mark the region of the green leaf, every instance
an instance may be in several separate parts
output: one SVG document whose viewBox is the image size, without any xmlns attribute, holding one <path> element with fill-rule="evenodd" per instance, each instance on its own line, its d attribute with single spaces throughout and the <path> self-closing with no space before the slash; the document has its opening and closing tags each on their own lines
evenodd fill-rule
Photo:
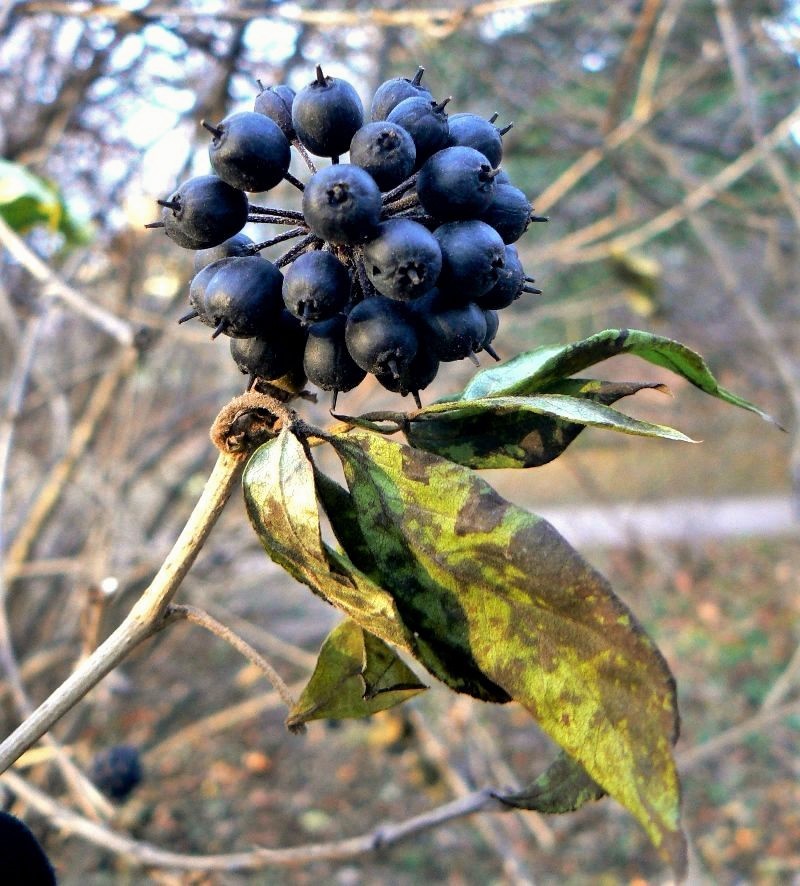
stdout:
<svg viewBox="0 0 800 886">
<path fill-rule="evenodd" d="M 659 651 L 601 575 L 594 571 L 547 522 L 505 501 L 478 475 L 459 465 L 374 434 L 356 431 L 329 440 L 341 459 L 361 530 L 379 567 L 381 584 L 393 593 L 400 615 L 419 635 L 419 641 L 435 644 L 454 675 L 477 667 L 490 682 L 524 705 L 548 734 L 599 784 L 639 820 L 658 849 L 680 870 L 686 847 L 679 823 L 679 783 L 672 752 L 678 726 L 674 681 Z"/>
<path fill-rule="evenodd" d="M 320 651 L 315 669 L 307 685 L 287 718 L 287 726 L 293 730 L 310 720 L 354 718 L 364 717 L 403 703 L 427 688 L 395 653 L 381 640 L 366 632 L 352 620 L 346 620 L 337 626 L 327 637 Z"/>
<path fill-rule="evenodd" d="M 88 243 L 89 233 L 85 226 L 73 216 L 59 191 L 51 184 L 35 175 L 20 164 L 0 159 L 0 215 L 13 230 L 23 234 L 38 224 L 44 224 L 52 230 L 61 232 L 70 244 Z"/>
<path fill-rule="evenodd" d="M 660 386 L 643 383 L 620 383 L 574 380 L 572 387 L 579 396 L 557 393 L 531 396 L 495 397 L 432 404 L 409 416 L 406 438 L 413 446 L 435 453 L 472 468 L 502 468 L 539 466 L 559 457 L 586 425 L 630 434 L 689 442 L 695 442 L 672 428 L 634 419 L 606 405 L 643 388 Z"/>
<path fill-rule="evenodd" d="M 455 691 L 471 695 L 482 700 L 503 703 L 510 700 L 510 696 L 485 676 L 472 657 L 467 638 L 458 638 L 458 630 L 451 636 L 443 637 L 426 630 L 413 609 L 406 607 L 397 615 L 413 638 L 412 654 L 435 676 Z M 372 538 L 363 532 L 353 497 L 337 483 L 321 473 L 316 472 L 317 492 L 336 536 L 351 563 L 378 584 L 382 584 L 381 567 L 372 549 Z M 454 663 L 454 645 L 456 650 Z"/>
<path fill-rule="evenodd" d="M 414 654 L 415 645 L 413 636 L 404 626 L 391 595 L 369 579 L 345 556 L 329 549 L 321 539 L 313 466 L 302 444 L 289 429 L 285 428 L 277 437 L 255 451 L 244 471 L 243 485 L 248 516 L 268 555 L 294 577 L 371 633 Z"/>
<path fill-rule="evenodd" d="M 532 784 L 521 791 L 510 794 L 496 794 L 497 798 L 508 805 L 516 808 L 534 810 L 548 814 L 559 814 L 574 811 L 587 803 L 601 799 L 606 793 L 586 772 L 582 766 L 566 754 L 562 752 Z"/>
<path fill-rule="evenodd" d="M 705 392 L 724 401 L 755 413 L 774 424 L 773 419 L 753 404 L 720 386 L 708 368 L 702 357 L 679 342 L 643 331 L 628 329 L 609 329 L 572 344 L 541 347 L 518 356 L 503 364 L 478 372 L 460 394 L 450 399 L 467 400 L 489 397 L 524 396 L 551 390 L 553 383 L 579 372 L 592 365 L 622 353 L 630 353 L 674 372 Z"/>
</svg>

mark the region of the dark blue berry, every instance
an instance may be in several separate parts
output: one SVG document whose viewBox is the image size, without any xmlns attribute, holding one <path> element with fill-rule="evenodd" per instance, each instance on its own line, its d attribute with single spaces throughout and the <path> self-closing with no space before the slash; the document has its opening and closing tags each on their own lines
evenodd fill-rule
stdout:
<svg viewBox="0 0 800 886">
<path fill-rule="evenodd" d="M 214 337 L 222 333 L 235 338 L 245 338 L 258 335 L 274 321 L 284 307 L 281 295 L 283 276 L 276 266 L 259 256 L 224 259 L 225 264 L 212 276 L 205 289 L 204 308 L 209 321 L 215 328 Z"/>
<path fill-rule="evenodd" d="M 106 749 L 100 752 L 94 757 L 88 773 L 90 779 L 101 792 L 115 800 L 125 800 L 142 781 L 143 773 L 139 753 L 136 747 L 128 745 L 118 745 Z"/>
<path fill-rule="evenodd" d="M 427 98 L 418 96 L 404 99 L 387 116 L 388 121 L 400 125 L 408 131 L 414 142 L 416 149 L 416 168 L 420 167 L 428 157 L 447 146 L 449 141 L 448 117 L 444 109 L 450 98 L 438 103 Z"/>
<path fill-rule="evenodd" d="M 332 408 L 336 408 L 336 399 L 339 392 L 346 392 L 354 388 L 365 378 L 367 373 L 354 361 L 347 348 L 345 339 L 346 317 L 340 314 L 324 321 L 309 326 L 303 364 L 304 371 L 310 382 L 325 390 L 334 392 Z"/>
<path fill-rule="evenodd" d="M 312 251 L 299 256 L 285 271 L 283 286 L 283 299 L 289 311 L 305 323 L 325 320 L 342 311 L 350 300 L 351 281 L 350 274 L 343 264 L 331 253 L 326 251 Z"/>
<path fill-rule="evenodd" d="M 346 344 L 352 358 L 362 369 L 373 374 L 388 373 L 399 379 L 416 355 L 419 342 L 409 312 L 404 303 L 380 296 L 373 296 L 357 304 L 349 313 L 346 325 Z"/>
<path fill-rule="evenodd" d="M 217 176 L 206 175 L 190 179 L 180 185 L 167 200 L 158 200 L 162 208 L 162 221 L 146 227 L 164 227 L 167 236 L 184 248 L 197 250 L 217 246 L 240 231 L 247 222 L 249 204 L 246 194 L 241 190 L 233 187 Z"/>
<path fill-rule="evenodd" d="M 511 123 L 501 131 L 490 121 L 471 113 L 459 113 L 449 117 L 450 144 L 468 146 L 474 148 L 486 156 L 493 168 L 499 166 L 503 153 L 502 136 L 511 126 Z"/>
<path fill-rule="evenodd" d="M 382 83 L 377 89 L 373 97 L 370 112 L 371 121 L 385 120 L 389 114 L 401 101 L 411 97 L 421 97 L 428 101 L 432 101 L 432 96 L 427 88 L 421 85 L 421 80 L 424 73 L 424 68 L 420 66 L 413 78 L 393 78 Z"/>
<path fill-rule="evenodd" d="M 402 126 L 386 121 L 380 121 L 364 125 L 354 134 L 349 150 L 351 163 L 362 168 L 372 176 L 382 191 L 391 190 L 410 176 L 415 166 L 416 158 L 416 148 L 410 135 Z"/>
<path fill-rule="evenodd" d="M 505 246 L 499 234 L 485 222 L 474 220 L 449 222 L 440 226 L 433 233 L 439 242 L 442 252 L 443 265 L 438 284 L 451 300 L 464 303 L 478 299 L 496 285 L 505 260 Z"/>
<path fill-rule="evenodd" d="M 198 272 L 208 265 L 223 258 L 229 257 L 253 255 L 253 241 L 246 234 L 238 233 L 217 246 L 196 251 L 194 258 L 194 271 Z"/>
<path fill-rule="evenodd" d="M 369 279 L 380 293 L 392 298 L 404 300 L 415 299 L 435 285 L 442 267 L 441 249 L 437 240 L 424 226 L 410 219 L 397 218 L 385 221 L 378 227 L 376 237 L 365 244 L 363 248 L 364 266 Z"/>
<path fill-rule="evenodd" d="M 46 854 L 36 838 L 26 824 L 8 812 L 0 812 L 0 869 L 3 875 L 3 882 L 12 886 L 56 886 L 55 872 Z"/>
<path fill-rule="evenodd" d="M 302 209 L 306 222 L 313 233 L 325 240 L 338 244 L 354 244 L 362 242 L 374 236 L 380 217 L 382 206 L 380 190 L 372 177 L 362 169 L 351 164 L 333 164 L 316 172 L 309 180 L 303 193 Z"/>
<path fill-rule="evenodd" d="M 249 375 L 250 379 L 248 387 L 252 387 L 256 379 L 273 380 L 280 378 L 295 368 L 304 349 L 306 340 L 306 332 L 299 320 L 284 309 L 261 328 L 259 335 L 248 338 L 232 338 L 230 342 L 231 355 L 242 373 Z"/>
<path fill-rule="evenodd" d="M 261 192 L 269 190 L 282 181 L 288 170 L 291 158 L 290 144 L 280 127 L 270 118 L 256 112 L 241 112 L 227 117 L 215 126 L 202 122 L 213 136 L 209 151 L 209 156 L 212 167 L 218 176 L 234 187 L 251 192 Z"/>
<path fill-rule="evenodd" d="M 476 149 L 463 146 L 452 146 L 439 151 L 431 156 L 419 170 L 416 186 L 420 201 L 427 212 L 441 220 L 452 220 L 474 218 L 484 212 L 493 200 L 495 189 L 495 173 L 488 159 Z"/>
<path fill-rule="evenodd" d="M 446 362 L 460 360 L 471 356 L 482 347 L 487 330 L 484 312 L 473 303 L 454 304 L 442 293 L 437 289 L 413 303 L 412 310 L 426 347 L 440 360 Z"/>
<path fill-rule="evenodd" d="M 495 229 L 506 244 L 514 243 L 525 233 L 531 220 L 531 206 L 524 192 L 510 184 L 497 184 L 492 202 L 480 215 L 480 218 Z"/>
<path fill-rule="evenodd" d="M 288 85 L 282 84 L 265 87 L 259 82 L 261 91 L 255 99 L 254 111 L 271 119 L 278 125 L 288 140 L 292 141 L 296 136 L 292 122 L 292 108 L 295 92 Z"/>
<path fill-rule="evenodd" d="M 357 93 L 351 84 L 342 79 L 325 76 L 319 64 L 316 69 L 316 78 L 295 96 L 292 106 L 292 123 L 298 137 L 311 153 L 321 156 L 337 157 L 347 151 L 353 136 L 363 123 L 363 106 Z"/>
</svg>

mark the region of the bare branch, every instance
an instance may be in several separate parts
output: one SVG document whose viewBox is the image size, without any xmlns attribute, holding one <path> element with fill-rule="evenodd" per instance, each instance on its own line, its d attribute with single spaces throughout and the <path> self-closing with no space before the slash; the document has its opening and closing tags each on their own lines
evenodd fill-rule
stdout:
<svg viewBox="0 0 800 886">
<path fill-rule="evenodd" d="M 258 848 L 250 851 L 217 855 L 190 855 L 171 852 L 147 843 L 128 838 L 105 826 L 94 823 L 76 814 L 34 787 L 15 772 L 9 770 L 0 779 L 1 783 L 54 824 L 85 840 L 105 848 L 137 865 L 201 871 L 227 871 L 262 870 L 268 867 L 300 867 L 322 860 L 340 861 L 359 857 L 394 844 L 422 832 L 478 812 L 508 812 L 511 808 L 501 804 L 490 788 L 473 792 L 456 800 L 400 822 L 382 824 L 362 835 L 340 841 L 320 842 L 283 849 Z"/>
<path fill-rule="evenodd" d="M 0 771 L 5 771 L 18 756 L 35 742 L 127 656 L 131 650 L 163 627 L 163 617 L 169 604 L 204 543 L 241 475 L 244 465 L 245 457 L 220 454 L 202 494 L 178 539 L 151 583 L 122 623 L 32 715 L 0 745 Z"/>
<path fill-rule="evenodd" d="M 131 346 L 134 341 L 134 331 L 129 324 L 110 312 L 93 303 L 59 277 L 9 226 L 0 216 L 0 242 L 17 261 L 44 286 L 43 294 L 57 297 L 72 310 L 88 319 L 124 346 Z"/>
<path fill-rule="evenodd" d="M 295 700 L 288 687 L 272 665 L 241 637 L 203 610 L 193 606 L 172 604 L 168 608 L 164 618 L 168 620 L 185 620 L 202 627 L 228 643 L 262 671 L 290 710 L 294 708 Z"/>
</svg>

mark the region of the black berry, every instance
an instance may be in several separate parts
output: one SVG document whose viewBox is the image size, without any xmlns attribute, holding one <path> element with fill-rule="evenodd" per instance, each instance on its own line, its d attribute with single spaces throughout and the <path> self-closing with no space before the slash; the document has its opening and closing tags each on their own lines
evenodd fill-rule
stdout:
<svg viewBox="0 0 800 886">
<path fill-rule="evenodd" d="M 212 174 L 190 179 L 180 185 L 167 200 L 157 202 L 162 206 L 162 221 L 147 227 L 164 227 L 167 235 L 179 245 L 185 248 L 198 250 L 217 246 L 240 231 L 247 222 L 249 202 L 245 193 Z"/>
<path fill-rule="evenodd" d="M 441 250 L 435 237 L 422 225 L 410 219 L 399 218 L 386 220 L 378 227 L 376 237 L 365 244 L 363 248 L 364 267 L 370 280 L 379 292 L 391 298 L 407 300 L 416 298 L 432 288 L 438 279 L 442 264 Z"/>
<path fill-rule="evenodd" d="M 321 156 L 337 157 L 347 151 L 353 136 L 363 123 L 363 107 L 357 93 L 351 84 L 342 79 L 325 76 L 319 64 L 316 69 L 316 78 L 295 96 L 292 106 L 292 124 L 298 137 L 311 153 Z"/>
<path fill-rule="evenodd" d="M 213 138 L 209 150 L 209 156 L 212 167 L 218 176 L 234 187 L 248 192 L 260 192 L 270 190 L 283 179 L 289 167 L 291 154 L 289 142 L 280 127 L 270 118 L 256 112 L 241 112 L 227 117 L 215 126 L 203 124 L 212 134 Z"/>
<path fill-rule="evenodd" d="M 118 745 L 106 749 L 100 752 L 94 757 L 88 773 L 90 779 L 101 792 L 115 800 L 125 800 L 141 782 L 143 777 L 143 772 L 137 748 L 129 745 Z"/>
<path fill-rule="evenodd" d="M 382 206 L 380 190 L 372 177 L 362 169 L 351 164 L 334 164 L 318 171 L 311 177 L 304 190 L 302 205 L 305 220 L 312 232 L 322 239 L 338 244 L 355 244 L 373 237 L 379 221 Z"/>
</svg>

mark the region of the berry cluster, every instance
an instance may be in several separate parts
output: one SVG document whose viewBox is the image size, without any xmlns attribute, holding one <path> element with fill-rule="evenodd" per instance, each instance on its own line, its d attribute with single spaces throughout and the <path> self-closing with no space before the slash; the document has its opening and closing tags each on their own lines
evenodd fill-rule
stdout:
<svg viewBox="0 0 800 886">
<path fill-rule="evenodd" d="M 374 94 L 368 123 L 356 91 L 347 81 L 325 75 L 318 65 L 315 79 L 296 94 L 286 85 L 262 87 L 252 111 L 233 114 L 215 125 L 202 121 L 213 138 L 208 151 L 213 173 L 183 182 L 162 205 L 162 220 L 147 227 L 160 227 L 179 245 L 197 251 L 189 294 L 190 310 L 179 322 L 195 318 L 231 338 L 231 356 L 253 384 L 299 373 L 334 396 L 354 388 L 371 372 L 386 389 L 415 396 L 435 379 L 440 363 L 474 357 L 482 350 L 499 360 L 491 344 L 498 330 L 498 313 L 525 292 L 536 293 L 513 245 L 536 217 L 528 200 L 500 168 L 505 129 L 470 112 L 447 116 L 448 99 L 436 101 L 422 82 L 423 68 L 413 77 L 386 80 Z M 302 192 L 302 211 L 252 205 L 245 192 L 266 192 L 285 179 Z M 259 244 L 239 232 L 248 221 L 290 226 L 287 232 Z M 312 175 L 305 185 L 289 172 L 292 145 L 304 159 Z M 274 264 L 258 254 L 266 248 L 294 238 L 298 241 Z M 331 158 L 331 164 L 318 169 L 310 155 Z"/>
</svg>

